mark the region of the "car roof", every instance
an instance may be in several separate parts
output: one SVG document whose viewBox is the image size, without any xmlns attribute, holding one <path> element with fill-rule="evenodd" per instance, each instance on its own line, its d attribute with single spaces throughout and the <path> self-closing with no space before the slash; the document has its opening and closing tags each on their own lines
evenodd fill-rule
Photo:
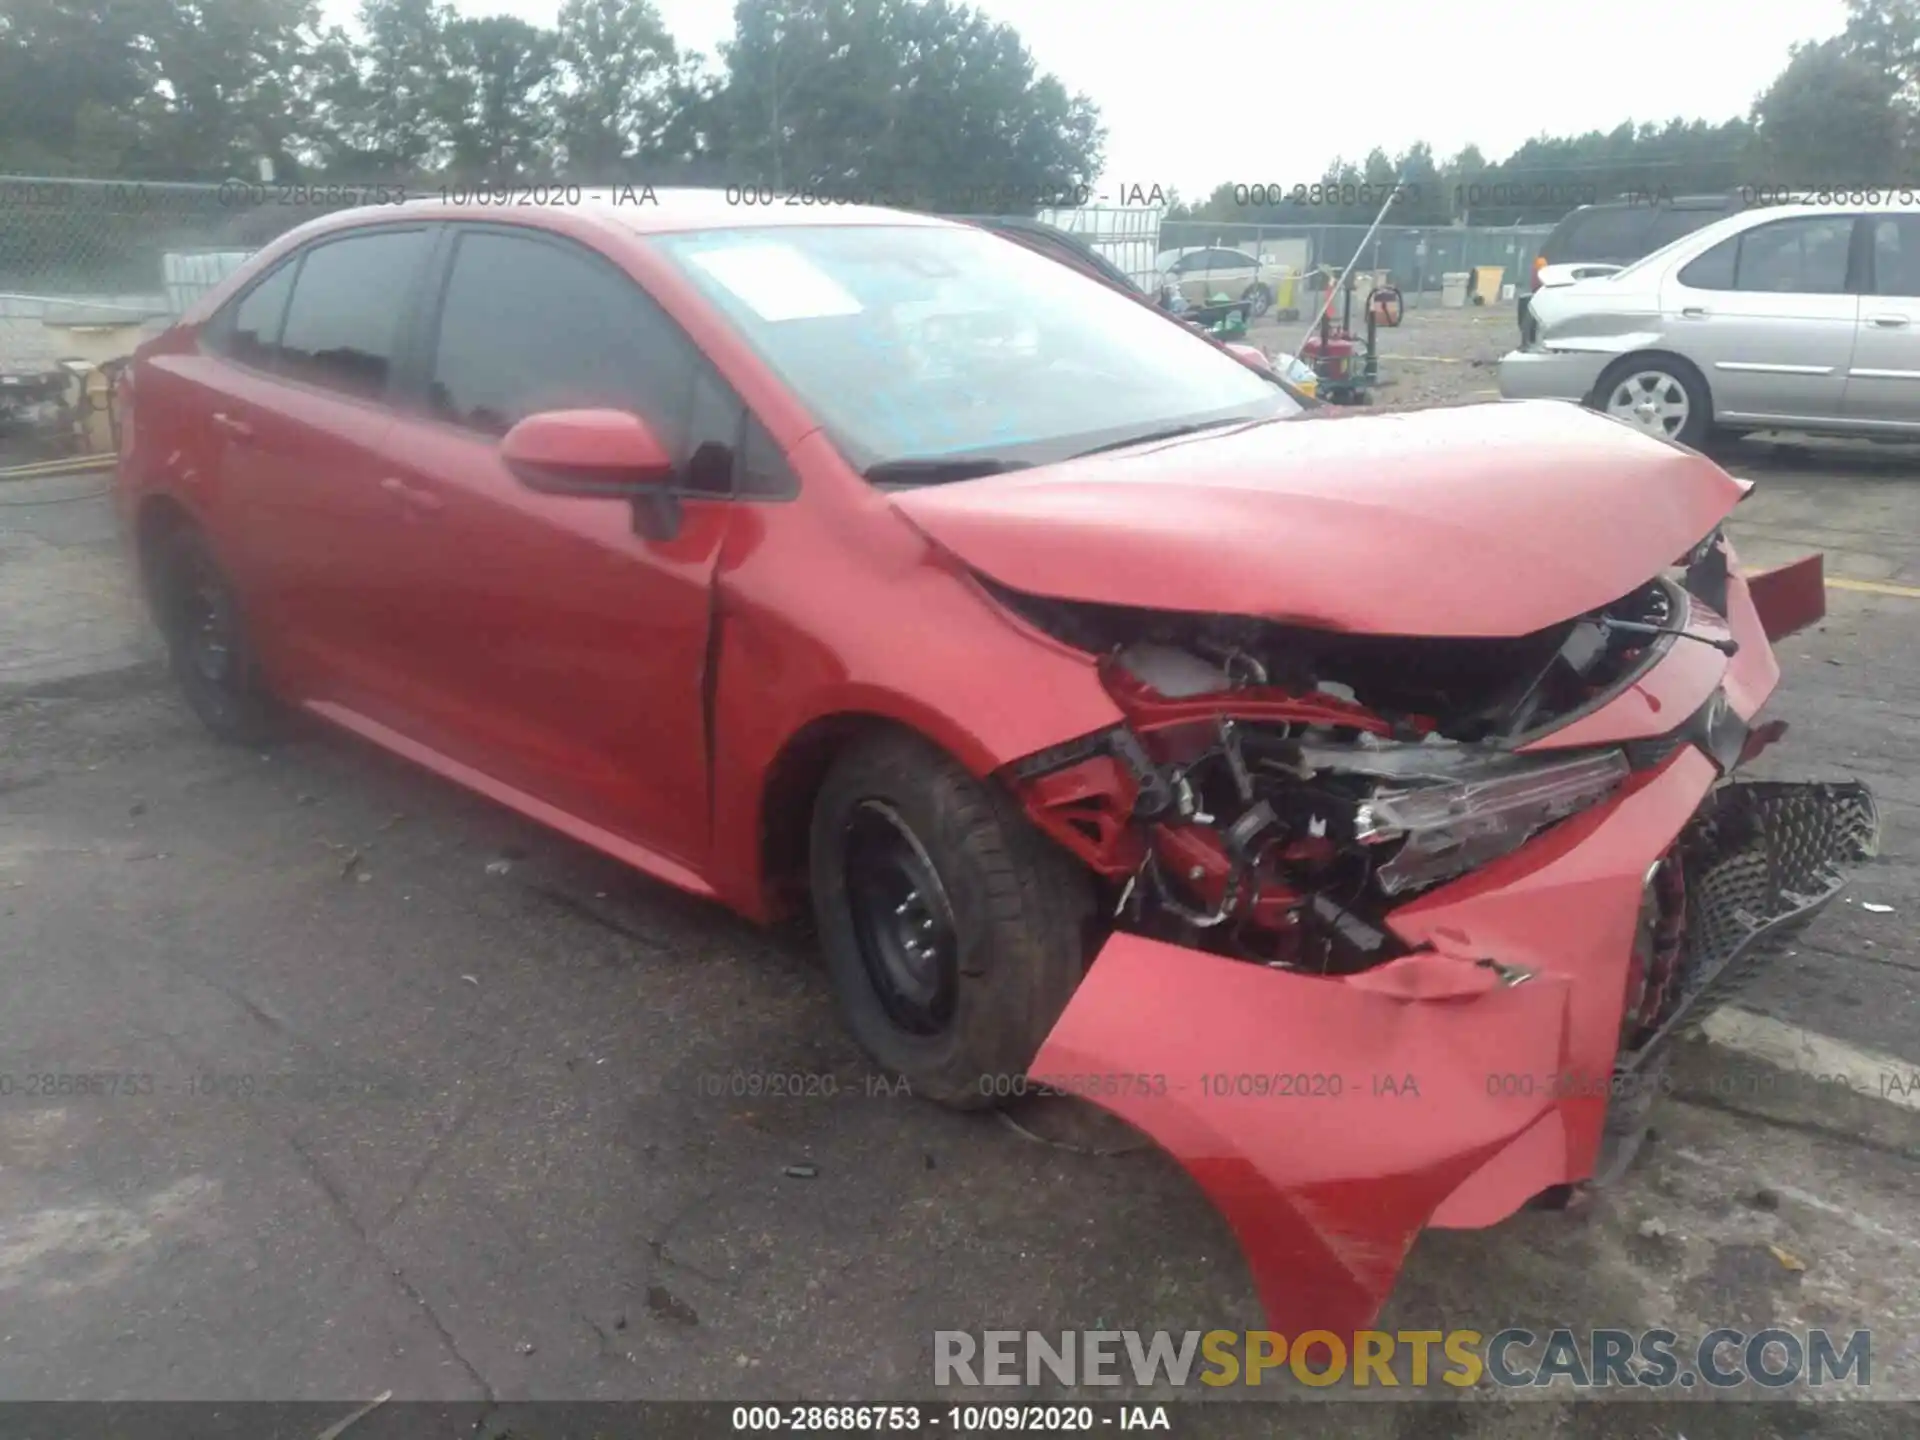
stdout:
<svg viewBox="0 0 1920 1440">
<path fill-rule="evenodd" d="M 753 188 L 691 188 L 630 186 L 580 187 L 578 202 L 550 208 L 588 211 L 639 233 L 663 233 L 715 228 L 781 228 L 835 225 L 910 225 L 947 226 L 953 223 L 933 215 L 882 206 L 837 202 L 824 190 L 816 203 L 802 203 L 802 196 L 791 197 L 795 203 L 756 204 L 744 198 Z M 499 207 L 429 197 L 391 208 L 405 213 L 482 218 L 499 214 Z M 499 187 L 492 194 L 512 194 L 514 187 Z M 460 187 L 444 187 L 447 194 L 460 195 Z M 529 213 L 519 208 L 516 219 Z M 544 187 L 529 187 L 536 193 Z"/>
<path fill-rule="evenodd" d="M 1756 206 L 1747 208 L 1704 226 L 1687 238 L 1696 239 L 1710 236 L 1717 240 L 1761 224 L 1779 220 L 1819 216 L 1865 214 L 1901 214 L 1920 215 L 1920 201 L 1843 204 L 1839 203 Z"/>
<path fill-rule="evenodd" d="M 542 186 L 518 187 L 448 186 L 419 199 L 331 211 L 287 232 L 304 240 L 332 230 L 380 222 L 438 220 L 523 224 L 566 232 L 579 222 L 606 224 L 640 235 L 719 229 L 778 229 L 857 226 L 904 226 L 960 229 L 953 221 L 925 213 L 872 205 L 830 203 L 761 205 L 742 199 L 743 190 L 650 187 L 643 185 L 600 187 Z M 541 193 L 565 195 L 565 204 L 539 200 Z M 523 204 L 512 203 L 515 193 L 536 197 Z"/>
</svg>

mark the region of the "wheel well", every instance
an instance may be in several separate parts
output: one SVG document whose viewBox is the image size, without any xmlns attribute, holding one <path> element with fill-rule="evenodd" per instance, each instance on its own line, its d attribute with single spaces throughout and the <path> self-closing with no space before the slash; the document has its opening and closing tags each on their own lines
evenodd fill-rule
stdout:
<svg viewBox="0 0 1920 1440">
<path fill-rule="evenodd" d="M 807 724 L 788 739 L 771 768 L 763 791 L 761 813 L 761 883 L 770 918 L 785 919 L 808 912 L 809 847 L 814 801 L 834 761 L 849 747 L 877 734 L 893 731 L 928 738 L 913 728 L 874 714 L 853 713 L 823 717 Z"/>
<path fill-rule="evenodd" d="M 155 495 L 143 501 L 137 513 L 135 525 L 136 551 L 139 562 L 141 580 L 150 603 L 158 614 L 161 601 L 157 560 L 160 547 L 166 538 L 182 527 L 189 527 L 194 523 L 190 514 L 179 502 L 165 495 Z"/>
</svg>

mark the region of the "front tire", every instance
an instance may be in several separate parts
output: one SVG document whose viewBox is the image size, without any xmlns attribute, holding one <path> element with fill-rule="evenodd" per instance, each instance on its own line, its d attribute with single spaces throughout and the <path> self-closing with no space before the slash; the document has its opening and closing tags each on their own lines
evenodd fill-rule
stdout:
<svg viewBox="0 0 1920 1440">
<path fill-rule="evenodd" d="M 1627 356 L 1606 369 L 1587 402 L 1593 408 L 1623 420 L 1646 432 L 1699 450 L 1712 430 L 1712 402 L 1705 380 L 1692 365 L 1671 355 Z"/>
<path fill-rule="evenodd" d="M 914 736 L 890 733 L 856 745 L 834 763 L 816 800 L 810 842 L 812 898 L 836 1002 L 849 1032 L 879 1065 L 907 1080 L 913 1093 L 961 1110 L 989 1107 L 1013 1093 L 1085 971 L 1094 910 L 1092 877 L 1026 821 L 1009 794 L 970 775 L 950 758 Z"/>
<path fill-rule="evenodd" d="M 278 730 L 278 712 L 263 683 L 249 640 L 237 593 L 200 532 L 189 524 L 180 524 L 157 541 L 152 557 L 156 618 L 168 648 L 170 668 L 186 701 L 205 726 L 222 740 L 257 746 L 273 739 Z"/>
</svg>

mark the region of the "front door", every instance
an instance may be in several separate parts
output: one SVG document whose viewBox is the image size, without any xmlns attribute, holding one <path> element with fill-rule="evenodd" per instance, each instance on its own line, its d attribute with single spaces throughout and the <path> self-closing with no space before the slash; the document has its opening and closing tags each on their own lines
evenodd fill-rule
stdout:
<svg viewBox="0 0 1920 1440">
<path fill-rule="evenodd" d="M 548 804 L 698 870 L 707 845 L 707 764 L 703 696 L 715 564 L 734 511 L 727 498 L 731 452 L 745 413 L 689 340 L 634 281 L 602 256 L 558 237 L 491 226 L 456 226 L 439 313 L 422 327 L 423 370 L 414 414 L 403 412 L 384 446 L 388 483 L 407 535 L 406 603 L 394 622 L 415 665 L 411 690 L 416 738 Z M 539 494 L 518 482 L 498 457 L 497 441 L 518 420 L 543 410 L 627 408 L 647 422 L 682 463 L 676 531 L 651 538 L 636 532 L 634 513 L 626 502 Z"/>
</svg>

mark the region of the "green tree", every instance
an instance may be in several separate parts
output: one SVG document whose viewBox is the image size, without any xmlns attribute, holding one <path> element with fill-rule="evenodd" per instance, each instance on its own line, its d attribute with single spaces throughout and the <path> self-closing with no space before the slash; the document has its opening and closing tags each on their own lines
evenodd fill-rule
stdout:
<svg viewBox="0 0 1920 1440">
<path fill-rule="evenodd" d="M 740 179 L 787 189 L 810 186 L 857 195 L 871 190 L 938 209 L 982 207 L 1030 212 L 1046 197 L 1096 180 L 1105 136 L 1093 103 L 1040 72 L 1015 31 L 951 0 L 738 0 L 733 40 L 721 48 L 727 72 L 722 106 L 731 159 Z"/>
<path fill-rule="evenodd" d="M 659 152 L 671 126 L 681 68 L 676 48 L 651 0 L 566 0 L 559 17 L 558 65 L 562 89 L 557 104 L 559 142 L 569 178 L 594 183 L 624 179 L 645 179 L 644 163 Z"/>
<path fill-rule="evenodd" d="M 1754 113 L 1765 174 L 1761 184 L 1806 187 L 1885 184 L 1912 176 L 1912 152 L 1902 153 L 1907 125 L 1895 98 L 1900 83 L 1891 69 L 1883 68 L 1846 38 L 1796 47 L 1787 67 L 1755 104 Z"/>
<path fill-rule="evenodd" d="M 445 118 L 449 137 L 448 174 L 457 179 L 505 184 L 539 179 L 552 173 L 555 138 L 550 118 L 557 93 L 557 35 L 512 16 L 454 19 L 446 33 L 448 68 L 437 105 Z"/>
<path fill-rule="evenodd" d="M 143 0 L 9 0 L 0 7 L 0 168 L 18 174 L 66 173 L 125 174 L 138 153 L 139 133 L 127 114 L 144 96 L 149 79 L 142 51 Z"/>
</svg>

